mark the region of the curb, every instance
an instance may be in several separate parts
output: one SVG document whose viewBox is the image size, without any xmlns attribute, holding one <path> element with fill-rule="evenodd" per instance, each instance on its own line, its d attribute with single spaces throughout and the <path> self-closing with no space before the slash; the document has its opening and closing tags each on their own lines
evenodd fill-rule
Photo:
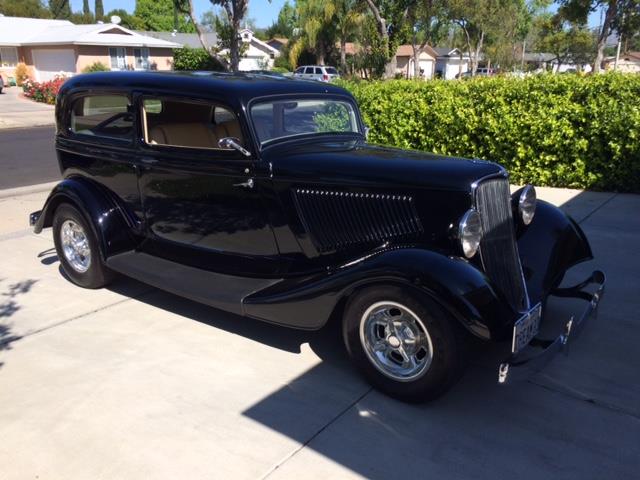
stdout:
<svg viewBox="0 0 640 480">
<path fill-rule="evenodd" d="M 21 196 L 49 191 L 56 185 L 60 182 L 59 181 L 50 182 L 39 184 L 8 189 L 0 190 L 0 199 L 2 199 Z"/>
</svg>

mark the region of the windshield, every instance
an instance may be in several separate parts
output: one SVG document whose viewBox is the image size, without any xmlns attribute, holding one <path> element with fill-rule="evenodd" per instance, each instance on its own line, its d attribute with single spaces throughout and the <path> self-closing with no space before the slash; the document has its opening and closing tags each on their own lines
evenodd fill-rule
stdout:
<svg viewBox="0 0 640 480">
<path fill-rule="evenodd" d="M 251 117 L 260 142 L 264 143 L 274 139 L 314 133 L 340 133 L 359 132 L 357 118 L 353 107 L 349 102 L 335 99 L 285 99 L 260 102 L 251 107 Z"/>
</svg>

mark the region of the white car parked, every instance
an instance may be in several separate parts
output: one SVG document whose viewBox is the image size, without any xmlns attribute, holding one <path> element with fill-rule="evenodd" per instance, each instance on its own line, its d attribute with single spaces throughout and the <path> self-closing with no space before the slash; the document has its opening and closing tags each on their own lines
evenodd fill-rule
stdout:
<svg viewBox="0 0 640 480">
<path fill-rule="evenodd" d="M 296 78 L 300 78 L 328 82 L 341 77 L 335 67 L 319 65 L 313 65 L 311 66 L 301 66 L 296 69 L 293 75 Z"/>
</svg>

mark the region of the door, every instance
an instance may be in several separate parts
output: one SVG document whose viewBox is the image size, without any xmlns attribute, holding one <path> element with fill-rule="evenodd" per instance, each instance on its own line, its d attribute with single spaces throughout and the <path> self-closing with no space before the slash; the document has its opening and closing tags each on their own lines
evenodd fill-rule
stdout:
<svg viewBox="0 0 640 480">
<path fill-rule="evenodd" d="M 145 248 L 149 253 L 181 263 L 217 272 L 249 276 L 269 276 L 278 273 L 280 260 L 268 213 L 263 204 L 263 195 L 270 194 L 271 182 L 268 169 L 239 151 L 219 149 L 218 142 L 221 138 L 234 137 L 239 144 L 244 144 L 244 130 L 232 110 L 220 103 L 204 103 L 173 98 L 146 98 L 142 99 L 141 111 L 143 120 L 144 144 L 141 160 L 140 188 L 145 213 L 147 236 Z"/>
<path fill-rule="evenodd" d="M 36 80 L 42 82 L 54 79 L 56 75 L 63 74 L 70 75 L 76 73 L 76 63 L 75 54 L 72 49 L 62 49 L 46 50 L 33 50 L 32 53 L 35 71 Z"/>
</svg>

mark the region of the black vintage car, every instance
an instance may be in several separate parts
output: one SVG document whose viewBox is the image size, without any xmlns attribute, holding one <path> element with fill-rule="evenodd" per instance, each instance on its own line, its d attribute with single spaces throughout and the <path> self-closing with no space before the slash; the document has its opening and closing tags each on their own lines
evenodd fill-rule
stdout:
<svg viewBox="0 0 640 480">
<path fill-rule="evenodd" d="M 519 372 L 538 367 L 576 335 L 604 291 L 604 275 L 598 271 L 578 286 L 558 288 L 566 270 L 593 256 L 582 229 L 558 208 L 537 199 L 531 185 L 510 194 L 507 172 L 496 163 L 367 145 L 365 127 L 353 97 L 343 89 L 329 84 L 252 74 L 114 72 L 75 76 L 64 84 L 57 99 L 55 144 L 63 180 L 53 189 L 43 209 L 29 218 L 36 232 L 52 225 L 56 249 L 65 274 L 77 285 L 93 289 L 105 286 L 117 272 L 205 304 L 251 318 L 301 329 L 321 329 L 331 316 L 341 318 L 346 348 L 356 364 L 374 386 L 404 401 L 431 400 L 448 389 L 463 372 L 468 336 L 502 344 L 505 349 L 505 361 L 497 367 L 499 382 L 505 382 Z M 590 302 L 582 317 L 570 320 L 555 339 L 537 338 L 548 295 L 575 296 Z"/>
</svg>

